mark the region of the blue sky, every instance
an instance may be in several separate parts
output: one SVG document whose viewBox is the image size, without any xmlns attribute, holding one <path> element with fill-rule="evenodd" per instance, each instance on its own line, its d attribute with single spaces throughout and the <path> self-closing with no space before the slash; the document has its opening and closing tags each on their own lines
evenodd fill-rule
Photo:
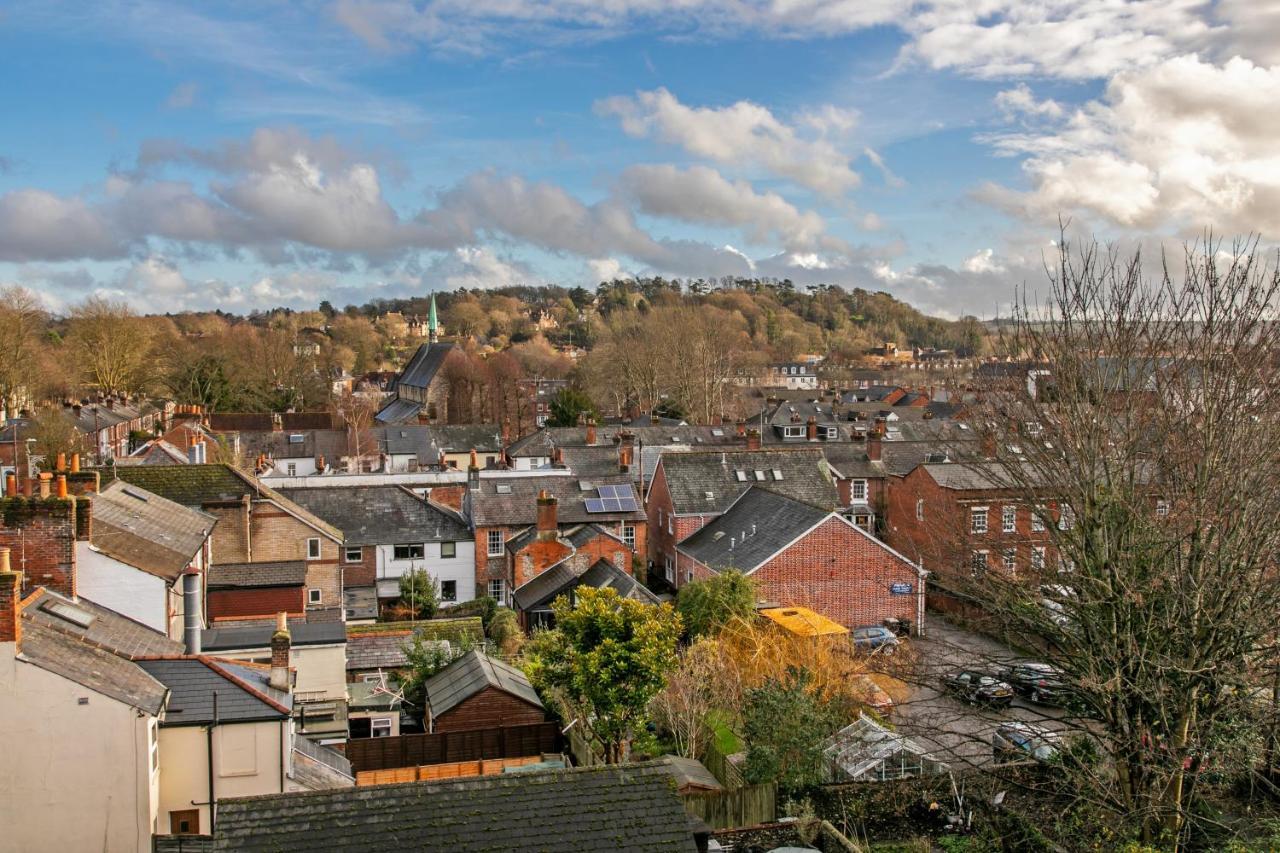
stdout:
<svg viewBox="0 0 1280 853">
<path fill-rule="evenodd" d="M 1280 231 L 1280 161 L 1271 153 L 1280 123 L 1277 0 L 864 0 L 539 0 L 356 0 L 237 3 L 109 2 L 0 4 L 0 48 L 7 61 L 0 87 L 0 282 L 36 289 L 56 311 L 94 293 L 125 300 L 144 311 L 342 304 L 444 289 L 547 282 L 589 286 L 610 275 L 766 275 L 886 290 L 938 314 L 993 316 L 1021 282 L 1043 282 L 1041 260 L 1065 219 L 1071 237 L 1170 245 L 1212 228 L 1221 233 Z"/>
</svg>

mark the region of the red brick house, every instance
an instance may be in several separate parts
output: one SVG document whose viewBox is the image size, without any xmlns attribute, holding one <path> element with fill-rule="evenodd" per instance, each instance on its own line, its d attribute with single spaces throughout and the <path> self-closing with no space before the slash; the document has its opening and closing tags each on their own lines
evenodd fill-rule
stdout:
<svg viewBox="0 0 1280 853">
<path fill-rule="evenodd" d="M 839 514 L 754 486 L 745 492 L 730 508 L 677 545 L 679 576 L 702 580 L 724 570 L 736 569 L 756 581 L 758 596 L 780 606 L 805 606 L 847 627 L 883 624 L 886 619 L 897 619 L 918 632 L 923 624 L 926 574 L 920 567 Z"/>
<path fill-rule="evenodd" d="M 690 578 L 676 571 L 677 545 L 726 511 L 750 488 L 772 492 L 826 511 L 840 507 L 840 500 L 834 480 L 821 448 L 764 450 L 715 450 L 663 453 L 658 462 L 646 496 L 650 536 L 649 549 L 655 572 L 677 587 Z"/>
<path fill-rule="evenodd" d="M 646 556 L 647 519 L 637 500 L 630 478 L 624 474 L 586 480 L 564 474 L 532 477 L 482 476 L 478 470 L 471 470 L 463 508 L 475 539 L 476 595 L 487 594 L 506 606 L 514 587 L 568 556 L 571 549 L 593 559 L 606 558 L 613 562 L 624 549 L 642 560 Z M 550 506 L 551 519 L 544 518 L 544 524 L 555 526 L 556 536 L 550 538 L 548 528 L 538 537 L 539 495 L 555 500 Z M 624 571 L 630 573 L 630 555 L 623 555 Z M 509 553 L 509 547 L 520 552 L 516 561 Z"/>
<path fill-rule="evenodd" d="M 886 520 L 888 543 L 938 576 L 965 578 L 988 568 L 1034 575 L 1059 568 L 1048 526 L 1071 524 L 1069 511 L 1064 519 L 1057 502 L 1047 491 L 1045 500 L 1030 506 L 1001 485 L 1010 482 L 1001 462 L 946 463 L 921 463 L 904 476 L 890 478 Z"/>
</svg>

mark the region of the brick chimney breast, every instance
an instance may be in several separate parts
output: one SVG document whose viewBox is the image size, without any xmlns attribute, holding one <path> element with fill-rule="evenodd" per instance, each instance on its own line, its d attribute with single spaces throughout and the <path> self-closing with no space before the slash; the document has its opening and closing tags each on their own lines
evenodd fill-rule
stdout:
<svg viewBox="0 0 1280 853">
<path fill-rule="evenodd" d="M 11 571 L 10 548 L 0 548 L 0 643 L 11 642 L 20 647 L 22 630 L 21 619 L 22 573 Z"/>
<path fill-rule="evenodd" d="M 538 540 L 553 540 L 557 538 L 558 529 L 557 508 L 557 499 L 543 488 L 539 493 L 537 499 L 537 517 L 536 525 Z"/>
<path fill-rule="evenodd" d="M 279 612 L 277 618 L 277 627 L 270 641 L 271 655 L 271 666 L 269 678 L 270 686 L 276 689 L 288 692 L 290 688 L 289 666 L 290 662 L 291 637 L 287 623 L 287 616 L 286 612 Z"/>
</svg>

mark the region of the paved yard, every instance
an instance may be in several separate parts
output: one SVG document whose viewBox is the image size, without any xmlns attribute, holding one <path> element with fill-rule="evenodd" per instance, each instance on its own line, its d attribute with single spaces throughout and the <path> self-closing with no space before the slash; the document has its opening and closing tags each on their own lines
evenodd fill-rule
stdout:
<svg viewBox="0 0 1280 853">
<path fill-rule="evenodd" d="M 981 765 L 992 763 L 991 734 L 1000 722 L 1010 720 L 1034 722 L 1053 730 L 1060 730 L 1069 726 L 1061 709 L 1016 699 L 1012 707 L 998 710 L 970 704 L 942 691 L 943 674 L 956 669 L 967 668 L 991 672 L 1008 663 L 1026 658 L 996 641 L 948 623 L 936 614 L 930 614 L 927 624 L 927 636 L 912 641 L 919 659 L 913 673 L 904 675 L 911 688 L 909 698 L 897 706 L 893 718 L 898 730 L 930 749 L 937 758 L 957 766 L 962 764 Z"/>
</svg>

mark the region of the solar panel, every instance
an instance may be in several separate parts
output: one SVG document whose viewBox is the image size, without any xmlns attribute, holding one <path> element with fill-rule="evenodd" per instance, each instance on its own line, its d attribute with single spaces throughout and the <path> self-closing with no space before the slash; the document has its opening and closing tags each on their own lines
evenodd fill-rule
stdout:
<svg viewBox="0 0 1280 853">
<path fill-rule="evenodd" d="M 629 512 L 633 512 L 637 511 L 638 507 L 637 503 L 634 498 L 620 500 L 622 511 Z"/>
<path fill-rule="evenodd" d="M 590 513 L 602 513 L 606 511 L 603 500 L 596 498 L 589 498 L 585 500 L 586 509 Z"/>
</svg>

